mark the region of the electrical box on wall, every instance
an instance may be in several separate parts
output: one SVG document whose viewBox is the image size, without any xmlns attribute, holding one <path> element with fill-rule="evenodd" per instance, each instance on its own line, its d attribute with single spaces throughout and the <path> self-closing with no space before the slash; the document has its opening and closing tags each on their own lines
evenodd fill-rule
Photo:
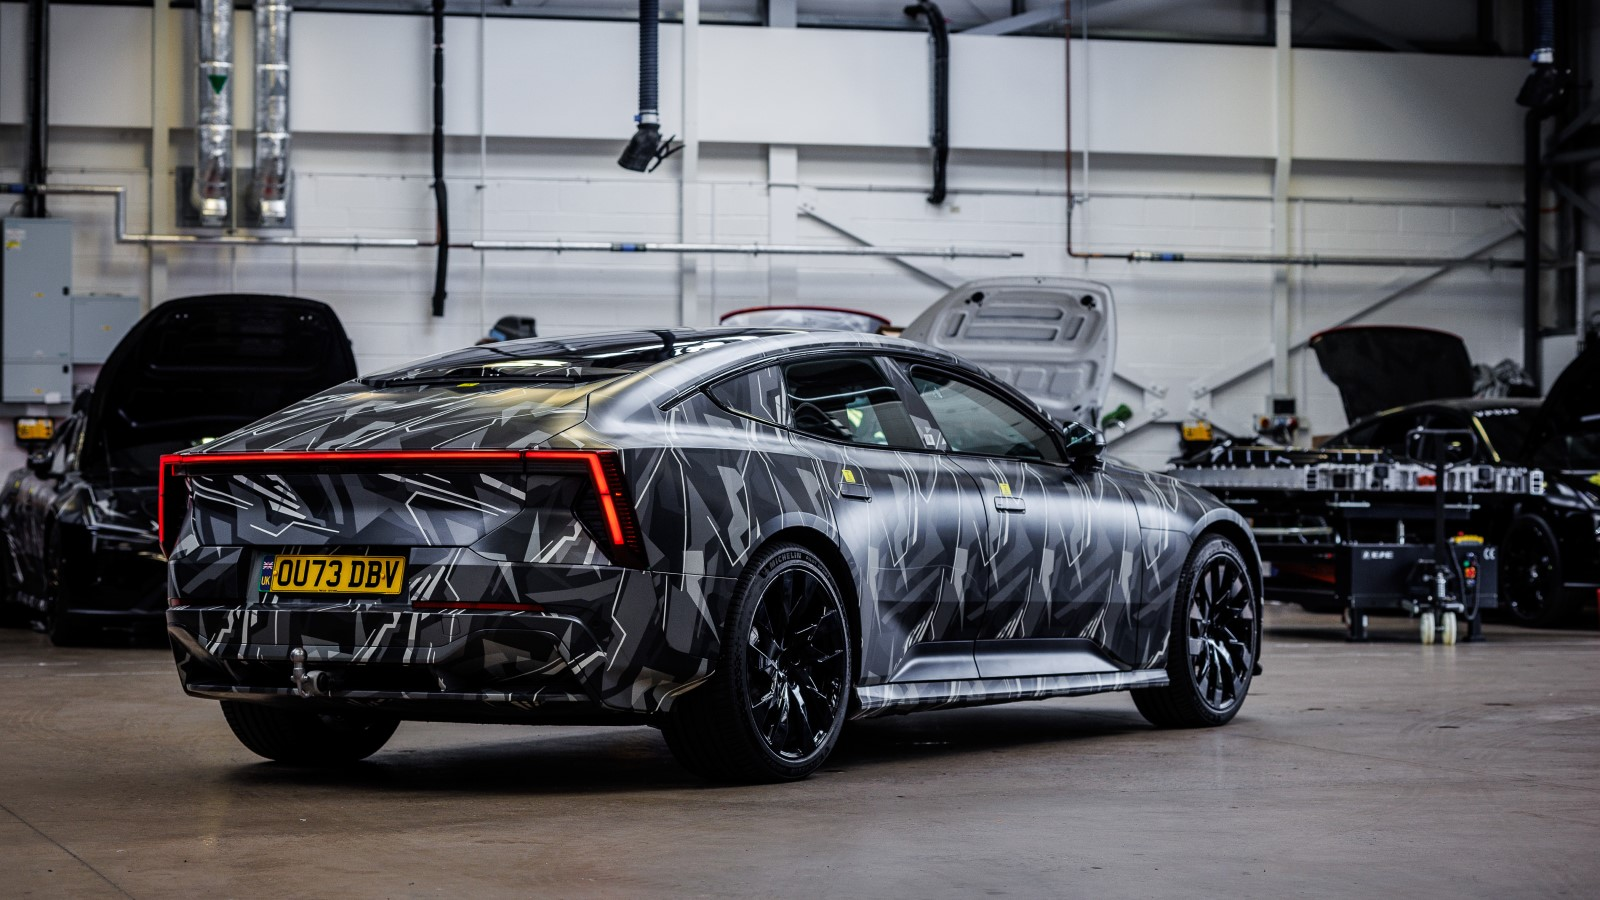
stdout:
<svg viewBox="0 0 1600 900">
<path fill-rule="evenodd" d="M 0 221 L 0 311 L 0 401 L 30 403 L 63 403 L 71 400 L 72 314 L 70 287 L 72 260 L 72 223 L 64 219 L 7 218 Z"/>
<path fill-rule="evenodd" d="M 132 296 L 91 294 L 71 296 L 71 362 L 76 365 L 103 364 L 116 346 L 140 318 L 139 298 Z"/>
</svg>

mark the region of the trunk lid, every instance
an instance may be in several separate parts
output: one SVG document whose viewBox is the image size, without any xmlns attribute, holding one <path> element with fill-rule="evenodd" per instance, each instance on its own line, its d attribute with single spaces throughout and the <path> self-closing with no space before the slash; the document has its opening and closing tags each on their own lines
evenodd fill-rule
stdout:
<svg viewBox="0 0 1600 900">
<path fill-rule="evenodd" d="M 972 281 L 955 288 L 918 316 L 902 333 L 902 337 L 942 349 L 975 362 L 1025 394 L 1055 419 L 1079 421 L 1094 427 L 1110 386 L 1116 343 L 1114 302 L 1109 287 L 1092 281 L 1051 277 L 1006 277 Z"/>
</svg>

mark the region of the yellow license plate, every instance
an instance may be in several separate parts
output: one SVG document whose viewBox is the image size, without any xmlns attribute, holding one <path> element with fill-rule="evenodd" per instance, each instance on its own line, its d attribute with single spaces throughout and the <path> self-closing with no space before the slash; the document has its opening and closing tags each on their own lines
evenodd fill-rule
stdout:
<svg viewBox="0 0 1600 900">
<path fill-rule="evenodd" d="M 310 555 L 277 554 L 265 556 L 262 564 L 260 586 L 263 593 L 399 594 L 404 583 L 405 557 Z"/>
</svg>

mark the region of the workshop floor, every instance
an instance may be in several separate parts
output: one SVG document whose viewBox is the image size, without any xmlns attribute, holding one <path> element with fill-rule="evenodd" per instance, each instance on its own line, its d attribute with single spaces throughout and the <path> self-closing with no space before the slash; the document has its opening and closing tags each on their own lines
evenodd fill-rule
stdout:
<svg viewBox="0 0 1600 900">
<path fill-rule="evenodd" d="M 354 770 L 315 773 L 261 762 L 235 743 L 214 703 L 183 697 L 164 649 L 56 650 L 35 633 L 0 629 L 0 896 L 549 897 L 948 897 L 1353 896 L 1420 897 L 1594 896 L 1600 889 L 1600 635 L 1591 629 L 1544 633 L 1490 626 L 1488 644 L 1421 647 L 1405 620 L 1375 620 L 1371 644 L 1346 645 L 1338 619 L 1271 607 L 1264 670 L 1238 720 L 1223 729 L 1163 733 L 1146 726 L 1125 694 L 919 715 L 861 724 L 825 770 L 804 783 L 748 788 L 704 787 L 677 768 L 655 730 L 404 724 L 387 749 Z"/>
</svg>

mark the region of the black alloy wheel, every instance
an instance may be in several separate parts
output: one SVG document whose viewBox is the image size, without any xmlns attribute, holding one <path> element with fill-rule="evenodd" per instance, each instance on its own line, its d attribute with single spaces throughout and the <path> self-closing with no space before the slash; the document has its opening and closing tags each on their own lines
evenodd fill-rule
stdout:
<svg viewBox="0 0 1600 900">
<path fill-rule="evenodd" d="M 674 755 L 688 769 L 710 780 L 744 782 L 781 781 L 805 777 L 821 766 L 837 742 L 848 707 L 854 673 L 850 626 L 838 587 L 825 565 L 810 551 L 791 543 L 765 548 L 747 568 L 733 603 L 718 670 L 709 683 L 681 698 L 661 726 Z"/>
<path fill-rule="evenodd" d="M 770 750 L 786 760 L 801 760 L 811 755 L 826 741 L 839 711 L 843 708 L 848 653 L 841 609 L 831 586 L 824 586 L 817 574 L 803 567 L 793 567 L 771 582 L 758 603 L 746 643 L 747 669 L 746 698 L 757 729 Z"/>
<path fill-rule="evenodd" d="M 1500 581 L 1505 610 L 1511 621 L 1523 626 L 1539 628 L 1556 627 L 1566 622 L 1572 613 L 1569 593 L 1564 586 L 1558 546 L 1550 526 L 1538 516 L 1524 516 L 1515 521 L 1508 532 L 1501 553 Z"/>
<path fill-rule="evenodd" d="M 1171 683 L 1165 687 L 1132 691 L 1138 710 L 1153 724 L 1164 727 L 1204 727 L 1225 724 L 1235 716 L 1248 692 L 1258 660 L 1261 633 L 1260 602 L 1249 568 L 1237 547 L 1224 537 L 1215 534 L 1204 536 L 1192 551 L 1179 586 L 1168 649 L 1167 669 Z"/>
</svg>

